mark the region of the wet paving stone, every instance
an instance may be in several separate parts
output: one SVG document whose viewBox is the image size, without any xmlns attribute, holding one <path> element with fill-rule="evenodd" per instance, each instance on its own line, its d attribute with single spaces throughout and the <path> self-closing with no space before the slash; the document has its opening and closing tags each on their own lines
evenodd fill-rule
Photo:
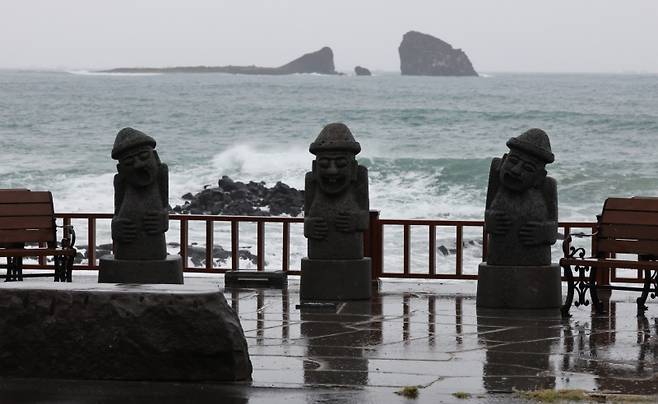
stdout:
<svg viewBox="0 0 658 404">
<path fill-rule="evenodd" d="M 292 276 L 287 289 L 224 289 L 224 295 L 238 313 L 246 336 L 254 369 L 252 384 L 197 384 L 70 381 L 40 381 L 38 390 L 32 380 L 0 380 L 0 402 L 35 402 L 29 391 L 42 391 L 43 402 L 147 402 L 154 396 L 159 404 L 174 402 L 281 403 L 346 403 L 531 402 L 513 393 L 517 390 L 558 389 L 582 389 L 593 392 L 658 395 L 658 303 L 650 300 L 646 318 L 637 318 L 633 295 L 617 291 L 606 303 L 607 314 L 594 315 L 589 307 L 571 308 L 572 318 L 562 319 L 557 311 L 530 311 L 478 310 L 474 302 L 475 282 L 384 282 L 371 301 L 338 303 L 333 310 L 302 310 L 295 308 L 299 303 L 299 282 Z M 405 386 L 419 386 L 419 396 L 413 400 L 394 394 Z M 223 290 L 223 279 L 195 277 L 189 282 L 215 282 Z M 468 401 L 453 396 L 457 391 L 470 394 Z M 151 398 L 145 390 L 156 392 Z"/>
</svg>

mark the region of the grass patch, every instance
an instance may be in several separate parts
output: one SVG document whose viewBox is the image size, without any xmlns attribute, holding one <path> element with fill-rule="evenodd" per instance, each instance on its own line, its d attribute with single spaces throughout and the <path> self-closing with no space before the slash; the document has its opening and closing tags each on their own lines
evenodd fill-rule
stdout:
<svg viewBox="0 0 658 404">
<path fill-rule="evenodd" d="M 656 396 L 621 394 L 617 394 L 602 392 L 587 392 L 583 390 L 575 389 L 566 389 L 562 390 L 544 389 L 546 390 L 524 391 L 517 391 L 516 393 L 519 397 L 536 401 L 549 403 L 556 402 L 572 402 L 576 401 L 597 402 L 620 403 L 631 403 L 654 402 L 658 402 Z"/>
<path fill-rule="evenodd" d="M 418 386 L 405 386 L 400 390 L 394 393 L 405 397 L 414 399 L 418 397 L 419 390 Z"/>
<path fill-rule="evenodd" d="M 590 398 L 584 390 L 574 389 L 555 390 L 551 389 L 544 389 L 546 390 L 524 391 L 520 391 L 516 393 L 523 398 L 530 399 L 542 402 L 578 401 L 589 400 Z"/>
<path fill-rule="evenodd" d="M 467 399 L 471 398 L 471 394 L 464 392 L 460 391 L 458 392 L 452 393 L 452 397 L 453 396 L 459 399 Z"/>
</svg>

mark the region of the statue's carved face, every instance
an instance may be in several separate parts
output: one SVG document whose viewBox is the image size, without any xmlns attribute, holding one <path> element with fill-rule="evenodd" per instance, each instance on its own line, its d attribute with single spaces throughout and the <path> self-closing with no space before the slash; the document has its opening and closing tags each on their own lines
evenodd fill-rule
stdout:
<svg viewBox="0 0 658 404">
<path fill-rule="evenodd" d="M 128 183 L 135 187 L 145 187 L 153 183 L 156 179 L 158 167 L 158 163 L 153 149 L 148 146 L 144 146 L 127 151 L 119 160 L 119 164 L 117 166 L 118 170 L 126 181 Z"/>
<path fill-rule="evenodd" d="M 336 195 L 344 192 L 349 187 L 350 183 L 353 179 L 353 173 L 356 162 L 353 154 L 349 152 L 322 152 L 317 155 L 315 167 L 316 167 L 316 177 L 318 181 L 320 190 L 329 195 Z"/>
<path fill-rule="evenodd" d="M 515 149 L 511 149 L 509 153 L 504 160 L 500 170 L 500 182 L 506 187 L 516 192 L 522 192 L 536 185 L 546 174 L 545 167 L 545 163 L 539 159 L 525 152 Z"/>
</svg>

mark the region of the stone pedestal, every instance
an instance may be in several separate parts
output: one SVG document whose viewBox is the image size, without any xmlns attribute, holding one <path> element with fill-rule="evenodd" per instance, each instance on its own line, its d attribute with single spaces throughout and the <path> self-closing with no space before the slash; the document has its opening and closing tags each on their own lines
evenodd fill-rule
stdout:
<svg viewBox="0 0 658 404">
<path fill-rule="evenodd" d="M 302 258 L 301 263 L 301 274 L 300 297 L 302 301 L 307 300 L 356 300 L 369 299 L 371 295 L 371 258 L 366 258 L 350 260 L 325 260 Z"/>
<path fill-rule="evenodd" d="M 182 261 L 180 255 L 169 255 L 163 260 L 121 260 L 117 259 L 112 255 L 104 255 L 99 260 L 99 272 L 98 283 L 124 283 L 147 284 L 183 284 L 183 278 Z"/>
<path fill-rule="evenodd" d="M 79 284 L 42 282 L 11 282 L 0 285 L 0 377 L 31 378 L 140 380 L 198 381 L 225 381 L 250 380 L 252 371 L 246 340 L 238 317 L 216 286 Z"/>
<path fill-rule="evenodd" d="M 479 266 L 477 292 L 477 306 L 487 308 L 526 309 L 538 309 L 559 308 L 562 304 L 561 281 L 561 270 L 558 264 L 553 264 L 546 266 L 507 266 L 489 265 L 483 262 Z"/>
</svg>

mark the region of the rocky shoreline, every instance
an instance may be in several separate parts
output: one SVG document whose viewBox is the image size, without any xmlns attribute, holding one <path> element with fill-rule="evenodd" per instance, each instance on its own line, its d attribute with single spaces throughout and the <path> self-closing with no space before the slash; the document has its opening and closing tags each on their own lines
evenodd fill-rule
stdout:
<svg viewBox="0 0 658 404">
<path fill-rule="evenodd" d="M 251 181 L 247 183 L 233 180 L 226 175 L 219 179 L 217 187 L 209 187 L 195 194 L 187 193 L 181 197 L 186 201 L 182 206 L 178 205 L 172 208 L 172 213 L 218 215 L 277 216 L 281 215 L 298 216 L 302 213 L 304 202 L 304 191 L 295 189 L 282 182 L 278 182 L 271 188 L 266 187 L 264 182 L 257 182 Z"/>
</svg>

